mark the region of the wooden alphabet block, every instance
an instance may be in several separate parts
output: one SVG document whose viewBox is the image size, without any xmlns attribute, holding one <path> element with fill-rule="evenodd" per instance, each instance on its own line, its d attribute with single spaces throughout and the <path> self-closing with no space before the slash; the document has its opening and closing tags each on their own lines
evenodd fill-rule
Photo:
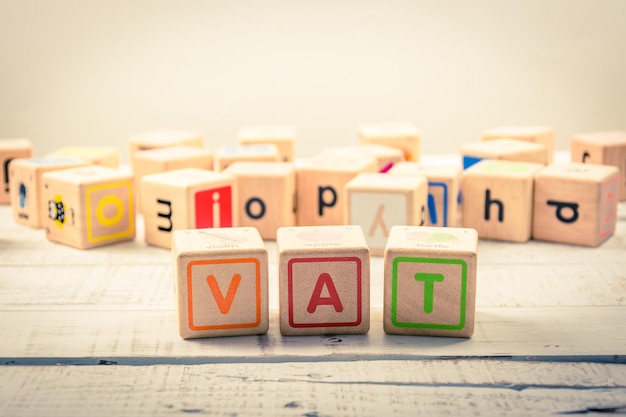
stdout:
<svg viewBox="0 0 626 417">
<path fill-rule="evenodd" d="M 535 180 L 533 239 L 596 247 L 610 237 L 614 232 L 616 227 L 620 180 L 619 169 L 613 166 L 585 163 L 554 164 L 539 171 Z"/>
<path fill-rule="evenodd" d="M 9 166 L 9 170 L 12 196 L 11 199 L 13 218 L 16 222 L 36 228 L 43 228 L 43 219 L 48 215 L 48 202 L 43 200 L 43 188 L 42 175 L 47 172 L 77 167 L 90 165 L 90 162 L 84 159 L 72 158 L 58 158 L 51 157 L 47 158 L 21 158 L 12 160 Z"/>
<path fill-rule="evenodd" d="M 120 153 L 116 147 L 92 146 L 70 146 L 61 148 L 48 154 L 46 157 L 55 158 L 77 158 L 89 160 L 91 164 L 104 166 L 115 169 L 119 167 Z"/>
<path fill-rule="evenodd" d="M 171 245 L 171 237 L 174 230 L 235 227 L 238 225 L 237 211 L 238 197 L 236 178 L 228 174 L 194 168 L 186 168 L 170 171 L 147 175 L 142 178 L 140 195 L 142 211 L 145 227 L 145 239 L 148 244 L 170 249 Z"/>
<path fill-rule="evenodd" d="M 363 125 L 358 128 L 358 136 L 361 143 L 368 144 L 378 144 L 393 147 L 401 150 L 404 154 L 404 159 L 408 161 L 419 161 L 421 149 L 421 133 L 415 126 L 410 123 L 399 122 L 401 123 L 390 123 L 368 124 Z"/>
<path fill-rule="evenodd" d="M 332 226 L 280 228 L 277 233 L 277 247 L 279 259 L 279 292 L 280 330 L 283 335 L 362 334 L 368 333 L 370 324 L 370 278 L 369 251 L 361 227 L 352 225 L 350 226 Z"/>
<path fill-rule="evenodd" d="M 268 301 L 268 255 L 262 239 L 255 228 L 241 228 L 186 230 L 178 230 L 173 233 L 172 248 L 175 264 L 179 333 L 183 339 L 208 337 L 265 334 L 269 326 Z"/>
<path fill-rule="evenodd" d="M 400 149 L 376 144 L 361 144 L 359 145 L 352 145 L 336 147 L 324 149 L 321 153 L 323 155 L 350 156 L 359 155 L 369 156 L 375 158 L 377 162 L 379 173 L 387 173 L 395 164 L 404 160 L 404 154 Z"/>
<path fill-rule="evenodd" d="M 450 226 L 454 227 L 457 225 L 458 209 L 458 197 L 460 186 L 460 179 L 462 171 L 460 167 L 448 166 L 424 166 L 417 163 L 408 161 L 398 163 L 391 168 L 387 174 L 394 175 L 426 176 L 428 183 L 428 210 L 427 225 L 432 226 L 446 227 Z"/>
<path fill-rule="evenodd" d="M 282 161 L 291 162 L 295 161 L 295 152 L 296 132 L 295 127 L 283 125 L 271 125 L 267 126 L 249 126 L 241 128 L 238 134 L 238 143 L 242 145 L 252 145 L 271 144 L 277 147 Z"/>
<path fill-rule="evenodd" d="M 489 160 L 483 160 L 464 171 L 462 178 L 463 190 L 463 226 L 476 229 L 480 238 L 503 240 L 517 242 L 526 242 L 531 236 L 532 227 L 533 195 L 534 176 L 543 166 L 539 164 L 509 161 Z"/>
<path fill-rule="evenodd" d="M 135 220 L 132 176 L 111 168 L 91 165 L 49 172 L 42 174 L 43 189 L 42 198 L 48 208 L 48 216 L 44 219 L 43 224 L 48 240 L 82 249 L 86 249 L 135 239 Z"/>
<path fill-rule="evenodd" d="M 477 234 L 475 230 L 464 228 L 450 228 L 394 226 L 391 231 L 385 251 L 384 264 L 384 299 L 383 322 L 384 332 L 391 334 L 460 337 L 470 338 L 474 331 L 477 260 Z"/>
<path fill-rule="evenodd" d="M 0 139 L 0 188 L 0 204 L 5 204 L 10 203 L 11 198 L 9 172 L 9 164 L 13 159 L 20 158 L 28 158 L 32 156 L 32 143 L 27 139 Z"/>
<path fill-rule="evenodd" d="M 464 144 L 461 148 L 461 153 L 464 170 L 483 159 L 493 159 L 524 162 L 538 163 L 544 165 L 548 165 L 548 152 L 544 145 L 537 143 L 513 139 L 494 139 L 480 142 Z"/>
<path fill-rule="evenodd" d="M 539 126 L 501 126 L 483 131 L 480 139 L 484 141 L 504 138 L 520 140 L 542 144 L 547 149 L 548 155 L 548 163 L 552 163 L 554 158 L 555 142 L 555 133 L 553 127 Z"/>
<path fill-rule="evenodd" d="M 621 175 L 620 184 L 620 200 L 626 200 L 626 131 L 609 131 L 607 132 L 601 132 L 577 134 L 572 138 L 570 143 L 571 149 L 571 158 L 572 162 L 577 162 L 608 165 L 617 166 L 620 170 Z"/>
<path fill-rule="evenodd" d="M 346 184 L 346 219 L 344 223 L 350 225 L 358 225 L 363 228 L 368 246 L 372 255 L 382 256 L 386 245 L 390 229 L 395 225 L 424 225 L 427 217 L 427 211 L 426 207 L 428 191 L 427 179 L 423 176 L 396 176 L 384 174 L 362 173 Z"/>
<path fill-rule="evenodd" d="M 345 185 L 358 174 L 366 172 L 374 173 L 378 171 L 378 166 L 374 158 L 367 156 L 352 156 L 318 155 L 311 158 L 299 161 L 296 167 L 297 215 L 297 224 L 301 226 L 322 225 L 342 225 L 345 219 L 345 205 L 343 201 L 345 197 Z"/>
<path fill-rule="evenodd" d="M 288 162 L 235 162 L 227 167 L 224 172 L 232 175 L 237 178 L 239 192 L 238 197 L 239 204 L 237 209 L 240 226 L 256 227 L 263 239 L 276 239 L 276 230 L 282 226 L 295 226 L 295 168 L 293 164 Z"/>
<path fill-rule="evenodd" d="M 268 144 L 264 144 L 262 145 L 250 145 L 224 146 L 217 149 L 215 160 L 215 171 L 221 172 L 231 164 L 238 161 L 255 162 L 277 162 L 281 161 L 281 156 L 276 145 Z"/>
</svg>

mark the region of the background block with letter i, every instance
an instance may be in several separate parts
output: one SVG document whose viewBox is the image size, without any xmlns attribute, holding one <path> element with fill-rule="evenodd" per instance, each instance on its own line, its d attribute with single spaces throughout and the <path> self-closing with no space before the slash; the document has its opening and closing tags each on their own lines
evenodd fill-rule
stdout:
<svg viewBox="0 0 626 417">
<path fill-rule="evenodd" d="M 419 161 L 421 149 L 421 136 L 420 132 L 413 124 L 404 122 L 386 123 L 367 124 L 363 125 L 358 128 L 358 136 L 360 143 L 369 144 L 376 144 L 393 147 L 399 149 L 403 152 L 405 161 Z"/>
<path fill-rule="evenodd" d="M 32 156 L 32 143 L 27 139 L 0 139 L 0 204 L 10 203 L 11 196 L 10 189 L 9 165 L 12 160 L 18 158 L 28 158 Z"/>
<path fill-rule="evenodd" d="M 279 229 L 277 235 L 277 247 L 279 259 L 279 293 L 280 327 L 282 335 L 362 334 L 367 333 L 370 325 L 370 280 L 369 251 L 361 227 L 352 225 L 348 226 L 292 227 Z"/>
<path fill-rule="evenodd" d="M 378 174 L 364 173 L 357 176 L 346 185 L 346 219 L 345 224 L 353 224 L 362 226 L 372 255 L 382 256 L 386 245 L 390 229 L 395 225 L 409 225 L 416 226 L 425 225 L 428 214 L 426 209 L 428 191 L 427 180 L 425 176 L 394 176 L 386 174 Z"/>
<path fill-rule="evenodd" d="M 293 162 L 295 159 L 295 153 L 296 131 L 294 127 L 286 125 L 269 125 L 265 126 L 248 126 L 241 128 L 238 134 L 238 143 L 242 145 L 250 145 L 271 144 L 276 146 L 280 154 L 281 161 L 288 162 Z"/>
<path fill-rule="evenodd" d="M 148 244 L 170 249 L 171 244 L 171 235 L 174 230 L 233 227 L 238 225 L 237 212 L 237 186 L 235 177 L 228 174 L 194 168 L 187 168 L 143 176 L 141 183 L 141 193 L 140 197 L 145 227 L 145 239 Z"/>
<path fill-rule="evenodd" d="M 546 149 L 548 153 L 548 163 L 552 163 L 554 158 L 555 142 L 555 133 L 553 127 L 541 126 L 499 126 L 501 127 L 491 128 L 481 133 L 481 140 L 485 141 L 505 138 L 532 142 L 542 144 Z"/>
<path fill-rule="evenodd" d="M 269 325 L 268 302 L 268 257 L 266 248 L 257 230 L 253 228 L 180 230 L 173 232 L 172 249 L 175 265 L 179 330 L 180 336 L 186 339 L 192 338 L 262 334 L 267 332 Z"/>
<path fill-rule="evenodd" d="M 533 239 L 560 242 L 594 247 L 599 245 L 613 234 L 616 227 L 620 180 L 619 169 L 613 166 L 583 163 L 554 164 L 541 170 L 537 175 L 535 181 Z"/>
<path fill-rule="evenodd" d="M 43 188 L 42 199 L 49 209 L 43 223 L 47 238 L 52 241 L 84 249 L 135 239 L 135 224 L 133 183 L 131 175 L 122 173 L 117 170 L 101 166 L 91 166 L 72 168 L 44 173 L 42 177 Z"/>
<path fill-rule="evenodd" d="M 464 228 L 449 228 L 394 226 L 391 231 L 385 251 L 384 266 L 384 304 L 383 323 L 385 332 L 391 334 L 461 337 L 471 337 L 474 332 L 477 255 L 477 234 L 475 230 Z"/>
<path fill-rule="evenodd" d="M 476 229 L 480 238 L 484 238 L 517 242 L 525 242 L 530 239 L 532 230 L 533 210 L 533 198 L 534 176 L 544 166 L 539 164 L 494 160 L 483 160 L 464 171 L 462 177 L 463 191 L 463 226 Z"/>
<path fill-rule="evenodd" d="M 118 168 L 120 160 L 120 152 L 116 147 L 96 146 L 67 146 L 59 149 L 48 154 L 47 157 L 60 158 L 79 158 L 88 160 L 91 164 L 104 166 L 111 168 Z"/>
<path fill-rule="evenodd" d="M 495 139 L 491 140 L 465 144 L 461 148 L 461 152 L 463 167 L 465 169 L 483 159 L 494 159 L 523 162 L 539 163 L 543 165 L 548 165 L 548 151 L 543 144 L 513 139 Z"/>
</svg>

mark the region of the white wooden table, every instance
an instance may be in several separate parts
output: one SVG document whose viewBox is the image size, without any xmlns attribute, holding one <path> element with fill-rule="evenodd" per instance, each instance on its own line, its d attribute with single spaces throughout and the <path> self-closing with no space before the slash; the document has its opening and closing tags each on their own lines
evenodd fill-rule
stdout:
<svg viewBox="0 0 626 417">
<path fill-rule="evenodd" d="M 389 336 L 382 331 L 382 258 L 372 258 L 372 325 L 368 335 L 321 337 L 282 337 L 278 331 L 276 251 L 274 242 L 266 242 L 270 253 L 270 330 L 267 335 L 184 341 L 177 335 L 172 262 L 169 251 L 144 245 L 141 226 L 136 241 L 83 252 L 46 241 L 44 232 L 12 223 L 9 207 L 0 205 L 0 416 L 155 416 L 184 415 L 263 416 L 514 415 L 537 415 L 626 413 L 626 203 L 620 203 L 617 234 L 597 249 L 533 241 L 523 244 L 483 241 L 479 242 L 476 332 L 472 339 Z"/>
</svg>

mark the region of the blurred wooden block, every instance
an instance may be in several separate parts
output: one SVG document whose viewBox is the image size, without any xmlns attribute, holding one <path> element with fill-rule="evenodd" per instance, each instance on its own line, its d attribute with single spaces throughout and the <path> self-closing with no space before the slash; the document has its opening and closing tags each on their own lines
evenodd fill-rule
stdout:
<svg viewBox="0 0 626 417">
<path fill-rule="evenodd" d="M 384 297 L 383 326 L 386 333 L 391 334 L 460 337 L 471 337 L 474 331 L 477 263 L 477 234 L 475 230 L 463 228 L 448 228 L 395 226 L 391 230 L 384 258 Z"/>
<path fill-rule="evenodd" d="M 238 225 L 237 212 L 237 193 L 236 178 L 228 174 L 194 168 L 182 169 L 147 175 L 142 178 L 140 196 L 145 229 L 145 239 L 148 244 L 169 249 L 171 245 L 171 238 L 173 230 L 234 227 Z"/>
<path fill-rule="evenodd" d="M 133 187 L 132 176 L 107 167 L 92 165 L 44 173 L 42 177 L 43 187 L 42 199 L 48 206 L 48 216 L 42 221 L 48 240 L 82 249 L 86 249 L 135 239 L 135 223 Z"/>
<path fill-rule="evenodd" d="M 369 252 L 361 227 L 351 226 L 298 227 L 280 228 L 277 234 L 277 247 L 279 259 L 279 292 L 280 330 L 283 335 L 363 334 L 367 333 L 370 325 L 370 263 Z"/>
<path fill-rule="evenodd" d="M 91 162 L 91 164 L 104 166 L 115 169 L 119 167 L 120 153 L 116 147 L 94 146 L 71 146 L 61 148 L 46 155 L 46 157 L 55 158 L 76 158 L 85 159 Z"/>
<path fill-rule="evenodd" d="M 379 172 L 384 173 L 390 170 L 395 164 L 404 160 L 404 154 L 400 149 L 376 144 L 361 144 L 359 145 L 352 145 L 327 148 L 322 151 L 320 155 L 350 156 L 361 155 L 375 158 L 377 162 Z"/>
<path fill-rule="evenodd" d="M 399 162 L 391 168 L 388 173 L 390 175 L 407 175 L 426 176 L 428 183 L 428 210 L 427 225 L 432 226 L 446 227 L 450 226 L 454 227 L 457 225 L 458 209 L 458 198 L 460 187 L 460 180 L 462 171 L 460 167 L 448 166 L 422 166 L 418 162 Z"/>
<path fill-rule="evenodd" d="M 20 158 L 28 158 L 32 156 L 32 143 L 27 139 L 0 139 L 0 188 L 0 204 L 5 204 L 10 203 L 11 198 L 9 172 L 9 164 L 13 159 Z"/>
<path fill-rule="evenodd" d="M 360 173 L 369 172 L 374 173 L 379 170 L 375 159 L 368 156 L 352 156 L 319 155 L 298 162 L 296 169 L 297 209 L 296 213 L 298 226 L 325 225 L 342 225 L 345 219 L 345 205 L 343 201 L 345 197 L 345 185 Z"/>
<path fill-rule="evenodd" d="M 275 145 L 279 151 L 281 160 L 285 162 L 293 162 L 295 159 L 295 152 L 296 132 L 295 127 L 283 125 L 271 125 L 267 126 L 248 126 L 241 128 L 238 134 L 238 143 L 242 145 L 257 145 L 268 144 Z"/>
<path fill-rule="evenodd" d="M 405 161 L 419 161 L 421 149 L 421 136 L 420 132 L 413 124 L 400 122 L 401 123 L 389 123 L 367 124 L 363 125 L 358 128 L 358 136 L 361 143 L 368 144 L 376 144 L 393 147 L 399 149 L 403 152 Z"/>
<path fill-rule="evenodd" d="M 48 215 L 48 202 L 43 200 L 43 188 L 42 175 L 47 172 L 83 166 L 90 165 L 90 162 L 84 159 L 74 158 L 51 158 L 21 158 L 12 160 L 9 166 L 9 173 L 11 185 L 11 191 L 12 195 L 11 200 L 13 218 L 16 222 L 36 228 L 43 228 L 43 219 Z"/>
<path fill-rule="evenodd" d="M 548 155 L 548 163 L 552 163 L 554 159 L 555 141 L 555 133 L 553 127 L 539 126 L 501 126 L 483 131 L 480 139 L 484 141 L 490 140 L 507 138 L 510 139 L 520 140 L 542 144 L 547 149 Z"/>
<path fill-rule="evenodd" d="M 238 212 L 239 226 L 256 227 L 263 239 L 276 239 L 276 230 L 282 226 L 295 226 L 295 168 L 293 164 L 288 162 L 235 162 L 223 171 L 236 177 L 238 184 Z"/>
<path fill-rule="evenodd" d="M 382 256 L 386 245 L 390 229 L 395 225 L 424 225 L 427 217 L 427 211 L 426 207 L 428 191 L 427 179 L 423 176 L 395 176 L 377 173 L 364 173 L 357 176 L 346 184 L 345 188 L 346 196 L 346 219 L 344 223 L 350 225 L 358 225 L 362 227 L 372 255 Z"/>
<path fill-rule="evenodd" d="M 626 200 L 626 131 L 609 131 L 605 132 L 584 133 L 575 135 L 571 138 L 570 144 L 571 150 L 571 158 L 572 162 L 577 162 L 608 165 L 617 166 L 620 170 L 621 175 L 620 184 L 620 200 Z"/>
<path fill-rule="evenodd" d="M 517 242 L 526 242 L 531 237 L 532 225 L 534 176 L 543 166 L 539 164 L 535 164 L 511 161 L 483 160 L 464 171 L 462 178 L 463 190 L 463 226 L 476 229 L 480 238 L 503 240 Z"/>
<path fill-rule="evenodd" d="M 483 159 L 493 159 L 524 162 L 538 163 L 544 165 L 549 164 L 548 151 L 544 145 L 538 143 L 525 141 L 514 139 L 493 139 L 493 140 L 464 144 L 460 151 L 464 170 Z"/>
<path fill-rule="evenodd" d="M 183 339 L 208 337 L 265 334 L 268 330 L 269 324 L 268 301 L 268 255 L 262 239 L 255 228 L 230 228 L 222 229 L 180 230 L 173 232 L 172 251 L 174 258 L 176 279 L 179 333 Z"/>
<path fill-rule="evenodd" d="M 554 164 L 539 171 L 535 180 L 533 239 L 575 244 L 594 247 L 599 245 L 613 234 L 616 227 L 620 182 L 618 167 L 585 163 Z"/>
<path fill-rule="evenodd" d="M 253 162 L 281 162 L 281 156 L 276 145 L 266 144 L 262 145 L 249 145 L 227 146 L 218 148 L 215 158 L 215 171 L 221 172 L 231 164 L 238 161 Z"/>
</svg>

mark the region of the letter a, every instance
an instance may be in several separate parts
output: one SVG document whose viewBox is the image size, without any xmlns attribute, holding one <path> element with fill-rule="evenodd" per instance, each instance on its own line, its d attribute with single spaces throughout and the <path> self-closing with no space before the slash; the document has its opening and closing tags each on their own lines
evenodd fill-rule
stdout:
<svg viewBox="0 0 626 417">
<path fill-rule="evenodd" d="M 241 281 L 241 274 L 234 274 L 228 289 L 225 298 L 223 295 L 216 280 L 215 276 L 211 275 L 207 276 L 207 282 L 215 300 L 218 307 L 221 313 L 225 315 L 229 313 L 231 307 L 236 293 L 238 288 Z"/>
<path fill-rule="evenodd" d="M 323 273 L 319 275 L 307 308 L 308 313 L 314 313 L 319 305 L 332 305 L 336 312 L 343 312 L 343 307 L 340 299 L 331 277 L 328 273 Z M 325 286 L 328 292 L 329 297 L 322 297 L 321 294 Z"/>
</svg>

